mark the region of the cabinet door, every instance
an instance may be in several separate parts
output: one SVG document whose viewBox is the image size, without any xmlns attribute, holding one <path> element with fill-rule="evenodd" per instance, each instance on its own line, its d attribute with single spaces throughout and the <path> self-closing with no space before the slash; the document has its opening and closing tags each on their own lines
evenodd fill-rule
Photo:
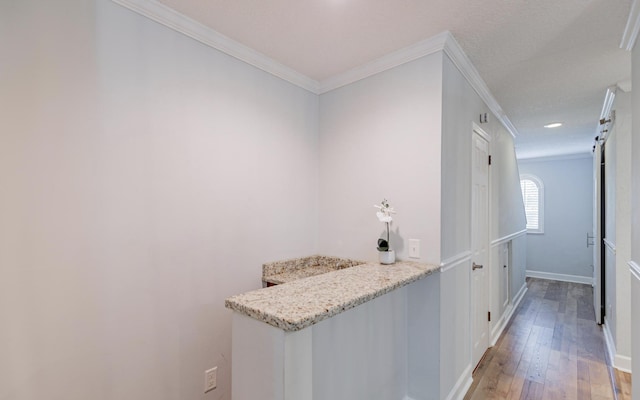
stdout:
<svg viewBox="0 0 640 400">
<path fill-rule="evenodd" d="M 501 245 L 500 252 L 499 261 L 500 259 L 499 267 L 500 273 L 500 303 L 502 312 L 504 312 L 509 303 L 510 294 L 509 293 L 509 281 L 510 281 L 509 277 L 511 268 L 510 263 L 510 252 L 511 242 L 508 242 Z"/>
</svg>

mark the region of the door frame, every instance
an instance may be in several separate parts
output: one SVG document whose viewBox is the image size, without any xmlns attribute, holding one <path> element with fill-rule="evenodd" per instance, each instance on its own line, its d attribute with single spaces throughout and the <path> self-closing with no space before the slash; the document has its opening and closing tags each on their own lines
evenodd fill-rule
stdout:
<svg viewBox="0 0 640 400">
<path fill-rule="evenodd" d="M 606 287 L 605 280 L 605 263 L 606 251 L 604 240 L 606 225 L 605 221 L 606 215 L 606 191 L 605 172 L 606 168 L 605 149 L 606 144 L 596 140 L 593 163 L 594 181 L 593 227 L 594 245 L 593 263 L 594 269 L 593 273 L 594 309 L 596 323 L 600 325 L 604 323 L 605 309 L 605 291 Z"/>
</svg>

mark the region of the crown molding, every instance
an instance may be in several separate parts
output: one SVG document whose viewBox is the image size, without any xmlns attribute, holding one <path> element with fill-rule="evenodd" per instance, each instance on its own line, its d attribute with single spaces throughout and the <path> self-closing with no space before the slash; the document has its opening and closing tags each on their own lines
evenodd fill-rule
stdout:
<svg viewBox="0 0 640 400">
<path fill-rule="evenodd" d="M 640 5 L 638 0 L 633 0 L 630 11 L 628 19 L 624 30 L 622 39 L 620 44 L 620 48 L 628 51 L 632 50 L 635 44 L 638 34 L 640 30 Z"/>
<path fill-rule="evenodd" d="M 318 82 L 254 50 L 231 39 L 204 25 L 154 0 L 110 0 L 113 2 L 200 42 L 313 93 L 320 94 L 330 91 L 433 53 L 444 51 L 511 135 L 515 138 L 517 130 L 489 90 L 485 82 L 450 32 L 445 31 L 435 36 L 399 50 L 343 73 Z"/>
<path fill-rule="evenodd" d="M 545 155 L 541 156 L 529 157 L 517 158 L 517 162 L 535 162 L 558 161 L 570 160 L 581 159 L 591 159 L 593 156 L 591 151 L 579 151 L 581 152 L 568 153 L 564 154 L 552 155 Z"/>
<path fill-rule="evenodd" d="M 514 139 L 517 134 L 517 130 L 492 94 L 477 70 L 456 40 L 449 32 L 445 32 L 447 35 L 444 51 L 462 74 L 467 80 L 497 118 L 505 127 Z"/>
<path fill-rule="evenodd" d="M 363 65 L 352 69 L 340 74 L 328 78 L 320 82 L 320 94 L 328 92 L 398 66 L 425 56 L 436 53 L 443 50 L 448 37 L 452 35 L 447 31 L 427 39 L 419 42 L 413 45 L 395 51 Z"/>
<path fill-rule="evenodd" d="M 436 36 L 399 50 L 339 75 L 325 79 L 320 84 L 320 93 L 325 93 L 338 88 L 411 61 L 440 51 L 444 51 L 497 118 L 514 138 L 517 134 L 517 130 L 495 98 L 473 64 L 464 52 L 461 47 L 449 31 L 444 31 Z"/>
<path fill-rule="evenodd" d="M 210 28 L 160 3 L 154 0 L 111 0 L 111 1 L 198 41 L 202 43 L 251 65 L 302 88 L 314 93 L 319 94 L 319 83 L 312 79 L 288 67 L 283 65 L 268 57 L 221 34 Z"/>
</svg>

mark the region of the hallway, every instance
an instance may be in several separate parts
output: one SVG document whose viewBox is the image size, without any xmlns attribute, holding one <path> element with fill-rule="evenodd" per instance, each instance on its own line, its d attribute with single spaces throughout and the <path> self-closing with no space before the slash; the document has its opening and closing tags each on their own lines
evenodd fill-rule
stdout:
<svg viewBox="0 0 640 400">
<path fill-rule="evenodd" d="M 527 278 L 528 291 L 507 328 L 494 347 L 489 349 L 474 374 L 474 381 L 464 400 L 487 399 L 631 399 L 631 379 L 629 374 L 619 372 L 608 366 L 602 329 L 595 322 L 592 297 L 592 288 L 588 285 Z M 615 376 L 617 383 L 616 394 L 612 389 L 610 376 Z"/>
</svg>

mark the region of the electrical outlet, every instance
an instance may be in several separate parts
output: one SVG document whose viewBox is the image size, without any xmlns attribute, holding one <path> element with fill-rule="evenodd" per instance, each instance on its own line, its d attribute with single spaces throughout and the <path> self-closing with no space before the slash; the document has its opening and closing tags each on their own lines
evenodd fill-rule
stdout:
<svg viewBox="0 0 640 400">
<path fill-rule="evenodd" d="M 418 239 L 409 239 L 409 258 L 420 258 L 420 240 Z"/>
<path fill-rule="evenodd" d="M 204 392 L 206 393 L 216 388 L 217 386 L 217 366 L 212 368 L 205 371 L 205 383 Z"/>
</svg>

